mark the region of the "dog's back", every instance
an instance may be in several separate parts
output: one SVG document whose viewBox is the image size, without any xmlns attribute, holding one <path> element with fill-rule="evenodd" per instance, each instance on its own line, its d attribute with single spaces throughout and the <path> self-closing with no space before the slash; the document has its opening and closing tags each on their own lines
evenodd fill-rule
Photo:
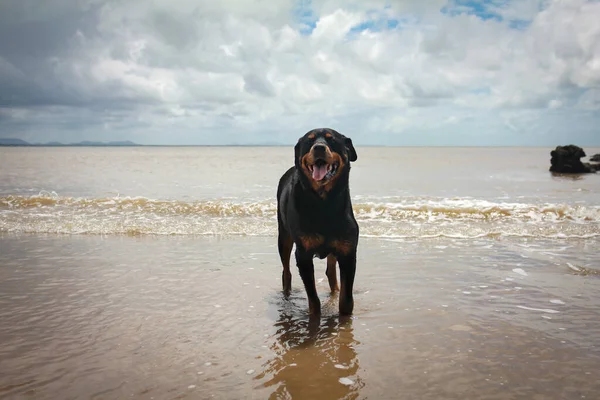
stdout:
<svg viewBox="0 0 600 400">
<path fill-rule="evenodd" d="M 277 189 L 277 198 L 278 204 L 281 200 L 282 194 L 285 188 L 290 185 L 295 171 L 295 167 L 291 167 L 283 174 L 279 181 Z"/>
<path fill-rule="evenodd" d="M 279 230 L 283 229 L 287 232 L 288 230 L 286 222 L 285 213 L 289 199 L 291 191 L 292 183 L 296 168 L 291 166 L 282 176 L 279 181 L 277 191 L 277 211 L 279 226 Z"/>
</svg>

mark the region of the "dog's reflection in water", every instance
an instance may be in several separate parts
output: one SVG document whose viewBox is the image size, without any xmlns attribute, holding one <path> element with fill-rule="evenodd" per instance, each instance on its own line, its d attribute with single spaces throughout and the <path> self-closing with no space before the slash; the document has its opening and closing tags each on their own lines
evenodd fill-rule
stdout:
<svg viewBox="0 0 600 400">
<path fill-rule="evenodd" d="M 334 299 L 330 298 L 332 316 L 309 317 L 303 307 L 296 308 L 289 304 L 279 303 L 275 339 L 271 346 L 276 355 L 265 363 L 262 372 L 255 378 L 263 381 L 263 387 L 274 387 L 269 399 L 356 399 L 363 384 L 358 374 L 359 364 L 355 347 L 359 344 L 354 338 L 351 317 L 338 317 Z M 305 300 L 300 297 L 299 302 Z"/>
</svg>

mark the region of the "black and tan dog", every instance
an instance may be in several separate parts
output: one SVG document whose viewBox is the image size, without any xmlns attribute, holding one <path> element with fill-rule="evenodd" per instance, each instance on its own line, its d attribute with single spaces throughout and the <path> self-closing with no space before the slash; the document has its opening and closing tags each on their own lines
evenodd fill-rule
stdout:
<svg viewBox="0 0 600 400">
<path fill-rule="evenodd" d="M 293 245 L 296 244 L 296 262 L 308 296 L 310 313 L 316 315 L 320 314 L 320 303 L 315 286 L 313 257 L 327 258 L 327 268 L 326 273 L 332 293 L 337 290 L 336 262 L 339 263 L 341 288 L 339 298 L 339 313 L 347 316 L 353 312 L 353 284 L 355 276 L 359 228 L 353 213 L 349 189 L 350 162 L 357 161 L 357 154 L 350 139 L 332 129 L 313 129 L 301 137 L 295 147 L 295 166 L 289 169 L 280 179 L 277 192 L 278 240 L 278 247 L 283 269 L 282 280 L 284 293 L 289 294 L 291 287 L 290 257 Z"/>
</svg>

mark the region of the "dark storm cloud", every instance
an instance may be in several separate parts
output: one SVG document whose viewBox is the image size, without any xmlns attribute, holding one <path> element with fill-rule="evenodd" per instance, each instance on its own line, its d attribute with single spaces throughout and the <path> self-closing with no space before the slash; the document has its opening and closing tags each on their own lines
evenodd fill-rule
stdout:
<svg viewBox="0 0 600 400">
<path fill-rule="evenodd" d="M 76 94 L 69 91 L 52 68 L 54 59 L 68 56 L 73 38 L 78 31 L 90 36 L 95 34 L 97 19 L 98 7 L 70 2 L 52 0 L 41 2 L 34 0 L 7 0 L 0 3 L 0 106 L 31 106 L 62 104 L 67 105 L 77 105 L 81 100 Z"/>
</svg>

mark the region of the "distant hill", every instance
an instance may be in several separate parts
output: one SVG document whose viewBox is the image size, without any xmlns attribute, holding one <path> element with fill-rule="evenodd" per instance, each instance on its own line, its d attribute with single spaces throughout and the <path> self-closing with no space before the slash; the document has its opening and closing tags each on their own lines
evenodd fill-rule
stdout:
<svg viewBox="0 0 600 400">
<path fill-rule="evenodd" d="M 53 142 L 32 144 L 23 140 L 14 138 L 0 138 L 0 146 L 142 146 L 130 141 L 113 141 L 107 142 L 89 141 L 85 141 L 73 143 L 66 144 L 54 141 Z"/>
<path fill-rule="evenodd" d="M 0 145 L 7 146 L 23 146 L 30 145 L 29 143 L 20 139 L 10 138 L 0 138 Z"/>
<path fill-rule="evenodd" d="M 135 143 L 130 141 L 113 141 L 107 142 L 87 141 L 83 141 L 81 142 L 80 142 L 68 144 L 68 146 L 137 146 L 139 145 Z"/>
</svg>

